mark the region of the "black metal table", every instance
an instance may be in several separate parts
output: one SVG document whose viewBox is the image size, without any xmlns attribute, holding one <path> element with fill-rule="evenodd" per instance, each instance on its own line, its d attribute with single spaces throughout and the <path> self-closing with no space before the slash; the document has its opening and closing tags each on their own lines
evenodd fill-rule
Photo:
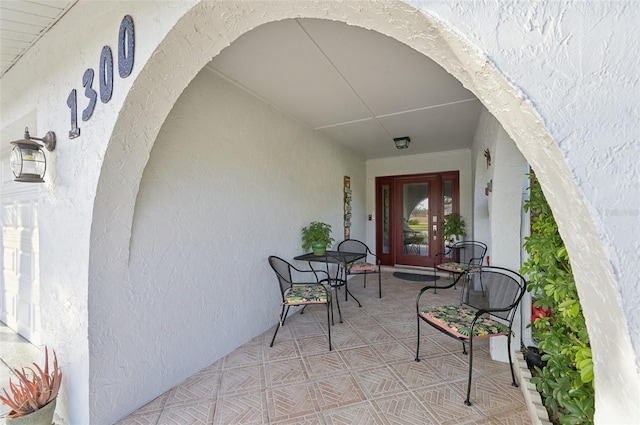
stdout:
<svg viewBox="0 0 640 425">
<path fill-rule="evenodd" d="M 303 261 L 307 261 L 311 269 L 314 270 L 312 263 L 324 263 L 329 277 L 328 282 L 335 292 L 336 304 L 338 308 L 340 323 L 343 322 L 340 309 L 338 294 L 338 288 L 344 286 L 346 291 L 344 300 L 348 300 L 349 294 L 358 304 L 361 308 L 361 303 L 352 295 L 348 289 L 346 276 L 340 272 L 345 270 L 349 264 L 367 257 L 366 254 L 360 253 L 345 252 L 339 251 L 331 251 L 327 250 L 325 254 L 321 255 L 317 255 L 312 252 L 294 257 L 295 260 Z M 329 264 L 336 264 L 337 266 L 334 277 L 330 275 Z"/>
</svg>

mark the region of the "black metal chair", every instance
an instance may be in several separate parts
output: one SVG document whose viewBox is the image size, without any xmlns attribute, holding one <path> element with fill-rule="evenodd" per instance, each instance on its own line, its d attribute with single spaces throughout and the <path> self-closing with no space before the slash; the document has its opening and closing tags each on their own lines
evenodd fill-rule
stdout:
<svg viewBox="0 0 640 425">
<path fill-rule="evenodd" d="M 443 271 L 451 273 L 454 277 L 454 289 L 457 289 L 457 283 L 465 274 L 473 271 L 476 266 L 482 266 L 484 262 L 484 258 L 487 250 L 487 245 L 478 241 L 461 241 L 447 247 L 445 252 L 439 253 L 434 256 L 434 276 L 439 271 Z M 434 293 L 438 290 L 434 287 Z"/>
<path fill-rule="evenodd" d="M 366 289 L 367 277 L 368 274 L 378 274 L 379 299 L 381 296 L 381 284 L 380 261 L 375 254 L 373 254 L 366 244 L 358 240 L 352 239 L 348 239 L 341 242 L 337 247 L 337 251 L 360 253 L 365 255 L 364 259 L 348 264 L 345 271 L 345 279 L 347 279 L 349 275 L 364 275 L 364 286 Z"/>
<path fill-rule="evenodd" d="M 512 378 L 512 385 L 517 387 L 513 366 L 511 348 L 512 323 L 518 306 L 526 290 L 526 281 L 519 273 L 504 268 L 485 266 L 476 266 L 475 272 L 463 280 L 460 303 L 456 305 L 436 306 L 424 300 L 421 304 L 421 299 L 428 289 L 434 288 L 434 286 L 427 286 L 421 289 L 416 301 L 417 327 L 417 341 L 415 361 L 419 362 L 420 338 L 420 323 L 424 322 L 447 335 L 462 342 L 463 346 L 463 354 L 469 354 L 468 388 L 465 401 L 465 405 L 471 405 L 470 396 L 472 378 L 473 356 L 473 347 L 475 339 L 503 336 L 508 338 L 507 345 Z M 455 283 L 449 285 L 441 288 L 451 288 Z M 469 344 L 469 353 L 465 348 Z"/>
<path fill-rule="evenodd" d="M 321 283 L 317 273 L 326 273 L 319 270 L 302 270 L 298 269 L 283 259 L 276 256 L 270 256 L 268 260 L 277 277 L 282 297 L 282 301 L 279 322 L 276 327 L 270 346 L 272 347 L 279 329 L 284 325 L 290 306 L 303 306 L 301 315 L 308 304 L 326 304 L 329 347 L 330 352 L 332 350 L 331 339 L 331 325 L 329 312 L 331 308 L 331 286 Z M 313 275 L 313 282 L 293 282 L 294 270 L 297 276 L 311 274 Z"/>
</svg>

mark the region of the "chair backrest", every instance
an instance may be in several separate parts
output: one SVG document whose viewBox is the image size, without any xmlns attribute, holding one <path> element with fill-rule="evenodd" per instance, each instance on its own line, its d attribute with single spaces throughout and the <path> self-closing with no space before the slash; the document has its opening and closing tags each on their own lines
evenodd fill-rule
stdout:
<svg viewBox="0 0 640 425">
<path fill-rule="evenodd" d="M 285 260 L 279 257 L 275 256 L 269 256 L 268 260 L 270 265 L 274 271 L 276 275 L 279 282 L 280 288 L 283 295 L 286 290 L 290 288 L 292 283 L 292 265 Z"/>
<path fill-rule="evenodd" d="M 339 243 L 338 248 L 337 246 L 337 251 L 342 252 L 349 252 L 366 254 L 370 252 L 366 244 L 358 240 L 352 239 L 348 239 Z"/>
<path fill-rule="evenodd" d="M 478 241 L 460 241 L 451 246 L 454 254 L 458 256 L 457 262 L 472 265 L 483 265 L 484 259 L 487 249 L 487 245 Z"/>
<path fill-rule="evenodd" d="M 483 266 L 468 275 L 468 279 L 465 279 L 461 293 L 461 303 L 472 307 L 476 309 L 498 309 L 503 310 L 489 313 L 493 316 L 508 322 L 510 327 L 513 320 L 517 307 L 521 300 L 526 290 L 526 280 L 518 273 L 511 270 L 499 267 Z"/>
</svg>

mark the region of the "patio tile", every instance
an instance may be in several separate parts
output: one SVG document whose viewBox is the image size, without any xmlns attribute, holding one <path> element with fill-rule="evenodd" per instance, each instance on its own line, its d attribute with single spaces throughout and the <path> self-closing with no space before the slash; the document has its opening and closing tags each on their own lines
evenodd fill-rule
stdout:
<svg viewBox="0 0 640 425">
<path fill-rule="evenodd" d="M 330 375 L 335 375 L 347 371 L 347 366 L 336 351 L 326 353 L 310 355 L 305 357 L 304 360 L 305 366 L 308 374 L 311 379 Z"/>
<path fill-rule="evenodd" d="M 261 365 L 251 365 L 237 368 L 227 369 L 222 372 L 222 390 L 225 394 L 229 394 L 251 390 L 260 390 L 265 388 L 264 367 Z"/>
<path fill-rule="evenodd" d="M 166 407 L 163 411 L 162 414 L 158 420 L 158 425 L 182 425 L 186 424 L 197 425 L 206 425 L 211 423 L 215 409 L 215 402 L 204 403 L 199 401 L 191 401 L 193 402 L 170 407 Z"/>
<path fill-rule="evenodd" d="M 371 399 L 372 398 L 394 394 L 406 391 L 406 387 L 394 373 L 385 365 L 379 367 L 358 371 L 353 373 L 359 385 Z"/>
<path fill-rule="evenodd" d="M 267 404 L 266 392 L 259 390 L 254 390 L 246 392 L 220 397 L 216 404 L 216 410 L 213 421 L 213 425 L 230 425 L 243 424 L 247 425 L 268 423 Z"/>
<path fill-rule="evenodd" d="M 432 424 L 438 424 L 437 420 L 429 412 L 412 394 L 407 392 L 397 395 L 376 399 L 372 401 L 391 424 L 413 424 L 417 425 Z"/>
<path fill-rule="evenodd" d="M 314 395 L 314 388 L 312 384 L 308 382 L 298 382 L 300 383 L 288 384 L 273 388 L 267 390 L 267 401 L 269 420 L 276 422 L 294 419 L 300 417 L 305 417 L 318 411 L 316 399 Z"/>
<path fill-rule="evenodd" d="M 355 424 L 362 425 L 372 425 L 385 424 L 389 423 L 385 419 L 378 415 L 375 408 L 368 402 L 363 402 L 358 404 L 325 411 L 322 413 L 325 423 L 329 425 L 351 425 Z"/>
<path fill-rule="evenodd" d="M 333 351 L 328 350 L 325 310 L 320 306 L 310 306 L 303 315 L 293 313 L 279 332 L 273 347 L 268 347 L 274 332 L 273 327 L 119 422 L 118 425 L 187 424 L 324 424 L 439 424 L 443 425 L 486 424 L 531 425 L 520 389 L 512 387 L 509 364 L 491 361 L 487 340 L 474 345 L 474 373 L 471 397 L 472 407 L 464 405 L 468 368 L 468 357 L 462 354 L 462 344 L 421 323 L 421 362 L 415 362 L 416 327 L 415 298 L 421 286 L 393 279 L 390 272 L 383 272 L 383 299 L 377 298 L 377 283 L 364 288 L 359 277 L 348 287 L 363 305 L 362 309 L 350 298 L 348 302 L 341 301 L 344 323 L 335 322 L 332 328 Z M 443 290 L 426 298 L 435 304 L 457 302 L 459 291 Z"/>
<path fill-rule="evenodd" d="M 303 362 L 301 358 L 291 358 L 293 359 L 288 359 L 270 362 L 266 364 L 265 369 L 266 372 L 267 386 L 278 386 L 286 384 L 290 384 L 308 381 L 309 377 Z"/>
</svg>

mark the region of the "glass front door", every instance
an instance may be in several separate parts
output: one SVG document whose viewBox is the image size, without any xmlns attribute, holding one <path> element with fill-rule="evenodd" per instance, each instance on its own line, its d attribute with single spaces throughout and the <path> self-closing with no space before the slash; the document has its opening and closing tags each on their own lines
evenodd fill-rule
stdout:
<svg viewBox="0 0 640 425">
<path fill-rule="evenodd" d="M 441 221 L 445 214 L 457 209 L 458 181 L 458 172 L 416 175 L 383 177 L 376 179 L 377 229 L 377 251 L 382 263 L 386 265 L 405 265 L 431 267 L 436 254 L 442 252 L 444 246 L 440 226 Z"/>
</svg>

